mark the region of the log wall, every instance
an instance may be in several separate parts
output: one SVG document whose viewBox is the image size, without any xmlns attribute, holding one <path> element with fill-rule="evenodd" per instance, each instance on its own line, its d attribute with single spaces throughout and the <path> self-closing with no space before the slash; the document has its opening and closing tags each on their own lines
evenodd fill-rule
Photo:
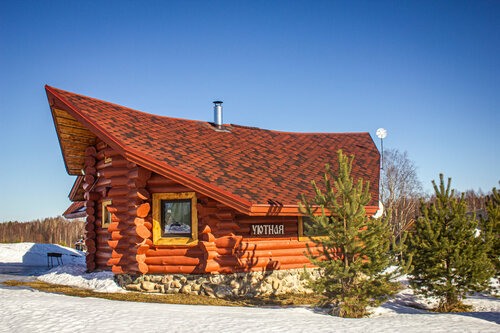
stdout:
<svg viewBox="0 0 500 333">
<path fill-rule="evenodd" d="M 299 268 L 311 266 L 305 254 L 307 243 L 298 240 L 298 217 L 282 217 L 276 216 L 254 217 L 239 214 L 237 211 L 197 192 L 198 228 L 198 243 L 194 245 L 154 246 L 152 240 L 152 219 L 151 198 L 153 193 L 191 192 L 192 190 L 129 161 L 101 141 L 86 150 L 84 186 L 87 211 L 86 242 L 88 250 L 87 261 L 88 269 L 111 269 L 115 274 L 176 273 L 229 273 Z M 256 237 L 251 235 L 251 224 L 283 224 L 285 234 L 277 236 L 264 236 Z M 102 203 L 109 200 L 113 203 L 107 207 L 112 214 L 112 221 L 107 229 L 102 227 Z"/>
</svg>

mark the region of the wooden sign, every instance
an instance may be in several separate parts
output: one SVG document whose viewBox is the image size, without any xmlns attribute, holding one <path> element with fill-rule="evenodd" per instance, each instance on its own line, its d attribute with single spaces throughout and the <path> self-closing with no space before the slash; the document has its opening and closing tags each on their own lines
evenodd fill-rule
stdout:
<svg viewBox="0 0 500 333">
<path fill-rule="evenodd" d="M 282 224 L 254 224 L 252 225 L 251 226 L 251 235 L 283 235 L 284 233 L 284 225 Z"/>
</svg>

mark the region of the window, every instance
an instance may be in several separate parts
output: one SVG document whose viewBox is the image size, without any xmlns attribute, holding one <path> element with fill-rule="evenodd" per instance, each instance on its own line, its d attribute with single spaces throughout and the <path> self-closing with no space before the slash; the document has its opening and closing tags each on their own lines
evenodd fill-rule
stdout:
<svg viewBox="0 0 500 333">
<path fill-rule="evenodd" d="M 183 245 L 196 244 L 198 237 L 198 229 L 196 204 L 197 204 L 195 192 L 184 192 L 180 193 L 153 193 L 153 243 L 156 245 Z"/>
<path fill-rule="evenodd" d="M 108 211 L 107 206 L 111 205 L 112 204 L 112 200 L 102 201 L 102 228 L 107 228 L 110 224 L 112 221 L 111 213 Z"/>
<path fill-rule="evenodd" d="M 325 235 L 320 232 L 312 230 L 311 225 L 314 222 L 308 217 L 299 216 L 298 219 L 298 232 L 299 240 L 302 241 L 308 241 L 312 238 L 326 237 Z"/>
</svg>

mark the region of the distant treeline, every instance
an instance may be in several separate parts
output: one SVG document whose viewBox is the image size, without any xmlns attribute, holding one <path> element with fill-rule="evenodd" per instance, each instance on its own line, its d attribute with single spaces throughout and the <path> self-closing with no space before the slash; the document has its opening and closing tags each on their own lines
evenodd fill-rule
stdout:
<svg viewBox="0 0 500 333">
<path fill-rule="evenodd" d="M 17 221 L 0 223 L 0 242 L 5 243 L 23 242 L 46 243 L 59 244 L 71 247 L 74 247 L 75 242 L 80 239 L 84 232 L 84 221 L 80 220 L 68 220 L 63 217 L 59 216 L 54 218 L 46 218 L 42 220 L 36 220 L 28 222 L 19 222 Z"/>
</svg>

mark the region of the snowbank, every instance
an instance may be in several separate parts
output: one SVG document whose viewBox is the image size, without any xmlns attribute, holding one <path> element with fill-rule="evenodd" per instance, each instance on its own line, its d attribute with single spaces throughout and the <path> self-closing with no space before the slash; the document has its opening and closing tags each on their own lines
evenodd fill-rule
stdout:
<svg viewBox="0 0 500 333">
<path fill-rule="evenodd" d="M 114 282 L 113 273 L 108 271 L 99 272 L 85 273 L 86 269 L 85 264 L 76 264 L 70 265 L 56 266 L 45 274 L 38 276 L 37 279 L 48 283 L 64 285 L 80 288 L 93 290 L 99 292 L 126 292 Z"/>
<path fill-rule="evenodd" d="M 47 266 L 47 253 L 54 252 L 62 254 L 62 260 L 64 264 L 73 264 L 84 263 L 84 253 L 74 249 L 54 244 L 26 243 L 7 243 L 3 244 L 0 244 L 0 264 L 16 264 L 34 266 Z M 54 264 L 56 264 L 56 260 L 54 260 Z"/>
</svg>

